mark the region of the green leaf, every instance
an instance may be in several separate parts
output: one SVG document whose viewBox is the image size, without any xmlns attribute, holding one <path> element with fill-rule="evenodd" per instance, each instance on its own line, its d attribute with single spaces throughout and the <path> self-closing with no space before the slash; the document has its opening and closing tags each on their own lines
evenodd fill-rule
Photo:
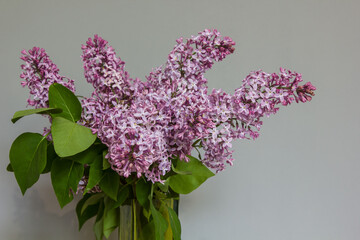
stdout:
<svg viewBox="0 0 360 240">
<path fill-rule="evenodd" d="M 99 219 L 101 220 L 95 222 L 93 229 L 95 233 L 96 240 L 102 240 L 104 235 L 103 234 L 103 218 Z"/>
<path fill-rule="evenodd" d="M 61 113 L 52 114 L 53 117 L 62 117 L 71 121 L 74 122 L 78 121 L 81 117 L 82 107 L 81 109 L 81 104 L 76 96 L 67 88 L 60 84 L 56 83 L 55 83 L 50 86 L 49 91 L 49 106 L 52 108 L 58 108 L 63 109 Z"/>
<path fill-rule="evenodd" d="M 14 171 L 15 177 L 22 192 L 22 194 L 25 194 L 26 190 L 32 186 L 38 180 L 41 173 L 45 167 L 46 163 L 47 147 L 47 141 L 45 137 L 37 133 L 24 133 L 16 138 L 11 147 L 9 155 L 10 161 L 11 166 Z"/>
<path fill-rule="evenodd" d="M 102 162 L 103 158 L 102 153 L 103 149 L 107 146 L 104 145 L 94 144 L 93 145 L 84 151 L 81 152 L 75 155 L 69 157 L 69 159 L 70 159 L 82 164 L 90 164 L 94 162 L 94 161 L 98 161 Z"/>
<path fill-rule="evenodd" d="M 47 173 L 51 171 L 52 163 L 54 160 L 55 159 L 60 157 L 58 156 L 57 156 L 56 152 L 55 152 L 53 144 L 50 142 L 49 141 L 47 148 L 47 160 L 46 165 L 43 171 L 42 170 L 42 174 L 43 174 Z"/>
<path fill-rule="evenodd" d="M 176 240 L 181 240 L 181 226 L 180 222 L 176 213 L 172 208 L 168 207 L 168 210 L 170 222 L 171 228 L 173 235 L 173 239 Z"/>
<path fill-rule="evenodd" d="M 116 229 L 119 224 L 119 211 L 118 209 L 109 207 L 108 203 L 112 201 L 111 199 L 107 198 L 106 198 L 104 202 L 105 206 L 104 214 L 103 219 L 103 233 L 106 238 L 108 238 L 112 232 Z"/>
<path fill-rule="evenodd" d="M 105 157 L 108 152 L 106 149 L 104 152 L 103 150 L 103 170 L 105 170 L 111 167 L 110 162 L 109 164 L 108 159 L 105 158 Z"/>
<path fill-rule="evenodd" d="M 53 162 L 51 172 L 51 179 L 54 191 L 59 203 L 61 208 L 62 208 L 67 204 L 73 200 L 73 195 L 70 190 L 76 192 L 78 184 L 81 179 L 83 175 L 84 170 L 84 166 L 80 164 L 70 160 L 62 159 L 55 159 Z"/>
<path fill-rule="evenodd" d="M 109 202 L 109 208 L 113 209 L 118 207 L 122 205 L 127 199 L 128 198 L 130 193 L 131 187 L 130 185 L 125 185 L 118 191 L 117 200 L 118 201 L 115 201 Z"/>
<path fill-rule="evenodd" d="M 98 211 L 99 207 L 100 204 L 89 205 L 83 212 L 82 210 L 84 203 L 85 205 L 86 200 L 92 196 L 91 194 L 86 194 L 78 203 L 76 207 L 76 211 L 78 219 L 79 227 L 79 231 L 80 231 L 84 223 L 88 220 L 96 215 Z"/>
<path fill-rule="evenodd" d="M 164 192 L 164 193 L 168 192 L 169 188 L 169 186 L 168 179 L 167 181 L 166 179 L 164 183 L 158 183 L 160 182 L 156 183 L 156 184 L 160 190 Z"/>
<path fill-rule="evenodd" d="M 31 109 L 18 111 L 14 114 L 12 119 L 10 120 L 14 123 L 16 122 L 23 117 L 28 115 L 37 114 L 46 114 L 57 113 L 61 113 L 62 111 L 62 109 L 58 108 L 38 108 L 36 109 Z"/>
<path fill-rule="evenodd" d="M 64 118 L 55 117 L 52 122 L 51 131 L 54 143 L 55 150 L 57 154 L 61 157 L 66 157 L 74 155 L 83 151 L 90 147 L 96 139 L 96 135 L 93 135 L 90 129 L 83 126 L 79 125 Z"/>
<path fill-rule="evenodd" d="M 178 171 L 187 172 L 189 171 L 193 174 L 189 175 L 183 175 L 177 174 L 169 177 L 168 179 L 170 187 L 176 192 L 180 194 L 187 194 L 191 192 L 197 188 L 210 177 L 215 175 L 204 165 L 203 165 L 201 161 L 192 156 L 188 156 L 189 158 L 189 162 L 182 161 L 178 160 L 177 163 L 176 168 Z"/>
<path fill-rule="evenodd" d="M 150 201 L 150 207 L 151 213 L 153 217 L 155 228 L 155 240 L 164 240 L 164 235 L 168 227 L 167 221 L 166 220 L 162 215 L 154 206 L 151 199 L 149 199 Z"/>
<path fill-rule="evenodd" d="M 151 221 L 144 225 L 144 227 L 140 233 L 140 239 L 153 240 L 155 239 L 155 227 L 153 219 L 152 221 Z"/>
<path fill-rule="evenodd" d="M 193 173 L 190 171 L 183 171 L 177 169 L 177 167 L 176 169 L 172 163 L 172 170 L 176 173 L 182 175 L 190 175 Z"/>
<path fill-rule="evenodd" d="M 10 172 L 14 172 L 13 168 L 12 167 L 10 162 L 7 166 L 6 170 Z"/>
<path fill-rule="evenodd" d="M 137 181 L 136 186 L 136 197 L 140 205 L 144 206 L 148 201 L 149 196 L 151 191 L 152 184 L 148 182 L 146 182 L 144 178 L 141 178 Z"/>
<path fill-rule="evenodd" d="M 79 213 L 83 214 L 83 213 L 86 209 L 88 207 L 92 205 L 98 204 L 100 201 L 101 200 L 103 199 L 105 195 L 102 193 L 95 193 L 97 194 L 93 194 L 86 200 L 81 209 L 81 212 Z"/>
<path fill-rule="evenodd" d="M 104 172 L 102 170 L 102 159 L 98 159 L 91 164 L 90 163 L 89 177 L 87 185 L 84 192 L 85 193 L 89 191 L 99 183 L 104 176 Z"/>
<path fill-rule="evenodd" d="M 120 181 L 120 176 L 114 171 L 110 169 L 106 170 L 104 175 L 99 183 L 100 188 L 102 189 L 104 193 L 114 200 L 117 201 L 117 195 L 119 187 Z"/>
<path fill-rule="evenodd" d="M 104 202 L 102 201 L 101 200 L 100 205 L 97 214 L 96 220 L 93 229 L 95 234 L 96 240 L 102 240 L 103 238 L 103 232 L 104 212 Z"/>
</svg>

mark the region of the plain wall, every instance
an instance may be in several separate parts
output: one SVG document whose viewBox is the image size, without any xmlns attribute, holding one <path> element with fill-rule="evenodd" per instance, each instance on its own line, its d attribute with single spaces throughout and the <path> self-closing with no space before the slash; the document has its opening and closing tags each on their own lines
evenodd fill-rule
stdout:
<svg viewBox="0 0 360 240">
<path fill-rule="evenodd" d="M 96 33 L 110 42 L 125 63 L 131 76 L 143 79 L 152 68 L 163 64 L 178 37 L 189 37 L 206 28 L 216 28 L 225 36 L 230 36 L 237 43 L 235 53 L 215 65 L 207 74 L 209 89 L 218 88 L 231 92 L 241 84 L 241 80 L 252 70 L 262 69 L 267 72 L 278 72 L 280 66 L 302 73 L 305 81 L 311 81 L 318 89 L 312 103 L 296 104 L 281 109 L 279 113 L 265 121 L 257 141 L 238 141 L 233 144 L 235 164 L 209 180 L 192 194 L 181 197 L 179 213 L 183 231 L 182 240 L 216 240 L 220 239 L 271 240 L 360 240 L 360 159 L 359 155 L 360 117 L 359 103 L 360 37 L 360 0 L 224 0 L 220 1 L 188 0 L 127 0 L 105 1 L 84 0 L 40 1 L 0 0 L 0 62 L 1 84 L 0 102 L 1 106 L 0 183 L 0 240 L 7 240 L 76 240 L 95 239 L 92 232 L 92 223 L 87 223 L 79 233 L 73 202 L 61 210 L 52 189 L 49 176 L 45 174 L 23 197 L 13 175 L 5 170 L 9 161 L 8 154 L 12 141 L 23 132 L 41 132 L 47 121 L 38 116 L 24 118 L 14 125 L 9 121 L 15 111 L 25 109 L 28 91 L 20 86 L 20 50 L 38 46 L 46 49 L 51 58 L 60 69 L 60 74 L 76 80 L 77 94 L 89 96 L 92 88 L 84 79 L 81 58 L 81 44 Z"/>
</svg>

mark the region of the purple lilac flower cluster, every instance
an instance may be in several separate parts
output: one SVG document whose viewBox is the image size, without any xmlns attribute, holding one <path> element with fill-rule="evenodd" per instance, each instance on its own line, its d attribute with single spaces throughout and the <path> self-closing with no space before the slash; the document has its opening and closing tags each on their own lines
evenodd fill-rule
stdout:
<svg viewBox="0 0 360 240">
<path fill-rule="evenodd" d="M 69 89 L 75 93 L 74 81 L 63 76 L 60 76 L 58 67 L 52 62 L 47 54 L 43 48 L 34 47 L 27 52 L 23 49 L 21 58 L 25 63 L 21 65 L 23 71 L 19 77 L 25 80 L 20 83 L 23 87 L 27 86 L 30 91 L 30 95 L 27 101 L 29 106 L 33 106 L 36 108 L 49 108 L 48 99 L 48 94 L 49 88 L 53 83 L 57 83 L 61 84 Z M 45 126 L 44 131 L 44 135 L 48 134 L 51 130 Z M 48 135 L 47 139 L 52 141 L 52 136 Z"/>
<path fill-rule="evenodd" d="M 153 70 L 146 78 L 146 82 L 131 78 L 124 68 L 125 63 L 117 57 L 113 48 L 103 39 L 96 35 L 82 46 L 85 75 L 86 80 L 95 87 L 92 96 L 82 101 L 83 113 L 80 123 L 90 128 L 108 148 L 107 158 L 112 167 L 119 175 L 127 177 L 134 173 L 139 177 L 143 175 L 151 182 L 163 182 L 163 177 L 171 168 L 171 160 L 175 158 L 186 161 L 194 149 L 203 148 L 204 152 L 202 160 L 207 166 L 218 171 L 223 170 L 227 164 L 233 164 L 231 145 L 233 139 L 257 138 L 262 124 L 261 118 L 276 113 L 281 105 L 287 106 L 294 101 L 299 102 L 310 101 L 316 88 L 309 82 L 301 86 L 302 77 L 299 73 L 281 69 L 279 74 L 269 74 L 262 71 L 251 72 L 243 81 L 243 85 L 231 95 L 219 90 L 213 90 L 209 95 L 204 74 L 216 61 L 220 61 L 233 52 L 235 43 L 228 37 L 221 37 L 218 31 L 208 29 L 188 39 L 180 38 L 168 57 L 166 64 Z M 23 59 L 26 63 L 23 68 L 25 72 L 20 76 L 26 80 L 33 96 L 40 103 L 28 104 L 38 107 L 46 106 L 48 84 L 64 79 L 57 74 L 58 70 L 48 58 L 44 51 L 34 48 Z M 73 90 L 72 81 L 63 84 Z M 44 58 L 47 64 L 38 66 Z M 45 78 L 45 88 L 41 82 Z"/>
<path fill-rule="evenodd" d="M 27 86 L 30 91 L 30 96 L 27 101 L 30 106 L 34 106 L 36 108 L 48 108 L 48 92 L 49 88 L 53 83 L 57 83 L 61 84 L 69 89 L 73 92 L 75 92 L 74 81 L 58 74 L 59 70 L 55 64 L 50 60 L 47 54 L 43 48 L 34 47 L 27 52 L 23 49 L 21 59 L 26 63 L 21 65 L 22 70 L 23 68 L 23 73 L 21 73 L 20 78 L 26 80 L 20 83 L 23 87 Z"/>
<path fill-rule="evenodd" d="M 143 174 L 149 179 L 153 181 L 160 181 L 160 177 L 170 170 L 171 163 L 167 154 L 166 143 L 163 135 L 164 119 L 156 109 L 154 103 L 149 101 L 145 98 L 144 83 L 137 79 L 131 79 L 128 74 L 124 69 L 124 63 L 121 59 L 116 57 L 114 50 L 109 46 L 105 40 L 95 35 L 94 39 L 89 39 L 86 44 L 82 47 L 83 51 L 82 58 L 84 62 L 85 76 L 88 82 L 92 83 L 95 89 L 91 97 L 82 101 L 84 111 L 82 123 L 96 133 L 101 141 L 108 146 L 108 152 L 107 157 L 113 169 L 122 176 L 127 177 L 135 172 L 139 178 Z"/>
<path fill-rule="evenodd" d="M 275 114 L 279 109 L 278 105 L 281 104 L 285 106 L 291 104 L 294 100 L 304 102 L 310 101 L 316 88 L 309 82 L 302 86 L 298 86 L 302 79 L 301 74 L 280 68 L 280 74 L 275 73 L 269 74 L 259 70 L 251 73 L 244 79 L 241 87 L 235 90 L 234 95 L 230 95 L 220 90 L 213 90 L 209 97 L 213 111 L 212 119 L 217 126 L 211 130 L 211 134 L 206 138 L 202 140 L 202 145 L 205 151 L 204 162 L 209 167 L 214 168 L 221 172 L 225 167 L 225 163 L 232 164 L 231 149 L 231 141 L 234 139 L 242 139 L 249 138 L 256 139 L 259 135 L 259 131 L 262 124 L 261 118 L 265 116 L 269 117 L 271 114 Z"/>
</svg>

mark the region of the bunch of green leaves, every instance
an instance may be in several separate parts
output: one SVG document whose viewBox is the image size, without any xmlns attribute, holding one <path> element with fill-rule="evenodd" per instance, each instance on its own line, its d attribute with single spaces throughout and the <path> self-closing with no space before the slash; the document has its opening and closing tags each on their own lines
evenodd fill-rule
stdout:
<svg viewBox="0 0 360 240">
<path fill-rule="evenodd" d="M 87 183 L 83 191 L 83 197 L 78 203 L 76 209 L 80 230 L 86 221 L 95 217 L 94 230 L 97 239 L 108 238 L 113 231 L 120 225 L 120 207 L 128 206 L 132 203 L 142 207 L 142 223 L 144 227 L 138 235 L 148 239 L 161 240 L 169 237 L 175 240 L 181 239 L 181 228 L 179 219 L 172 206 L 168 204 L 168 199 L 179 199 L 179 194 L 188 194 L 197 188 L 205 181 L 214 174 L 197 159 L 189 155 L 189 162 L 181 161 L 177 158 L 172 159 L 172 170 L 163 178 L 164 182 L 154 184 L 134 175 L 127 178 L 122 177 L 112 170 L 105 156 L 108 148 L 92 133 L 90 129 L 77 123 L 81 119 L 82 107 L 77 97 L 68 89 L 60 84 L 55 83 L 49 87 L 49 108 L 30 109 L 16 112 L 12 119 L 13 124 L 23 117 L 34 113 L 51 116 L 51 140 L 48 140 L 48 135 L 44 136 L 38 133 L 25 132 L 15 139 L 11 147 L 9 156 L 10 160 L 7 170 L 13 172 L 23 195 L 32 186 L 37 182 L 41 174 L 50 173 L 52 185 L 61 209 L 74 199 L 74 195 L 77 191 L 80 180 L 86 179 Z"/>
</svg>

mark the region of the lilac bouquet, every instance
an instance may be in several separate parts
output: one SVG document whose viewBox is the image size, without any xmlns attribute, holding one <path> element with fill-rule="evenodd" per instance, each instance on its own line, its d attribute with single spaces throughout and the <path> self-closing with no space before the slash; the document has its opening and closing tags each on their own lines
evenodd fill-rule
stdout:
<svg viewBox="0 0 360 240">
<path fill-rule="evenodd" d="M 163 66 L 154 69 L 146 78 L 145 82 L 131 77 L 124 67 L 125 63 L 118 57 L 107 41 L 96 35 L 82 46 L 85 79 L 95 87 L 91 97 L 78 99 L 75 93 L 74 81 L 58 74 L 59 70 L 43 49 L 35 47 L 28 51 L 22 51 L 22 85 L 31 89 L 28 104 L 34 108 L 16 112 L 11 121 L 15 122 L 24 116 L 36 113 L 49 117 L 51 128 L 45 128 L 44 133 L 25 133 L 16 138 L 10 150 L 10 163 L 7 170 L 13 171 L 23 194 L 38 180 L 40 174 L 51 172 L 52 184 L 61 208 L 72 201 L 74 193 L 82 193 L 83 197 L 77 207 L 80 228 L 89 219 L 97 215 L 94 227 L 97 240 L 107 236 L 120 225 L 119 208 L 130 201 L 135 201 L 143 207 L 149 227 L 143 229 L 144 239 L 163 239 L 169 230 L 174 239 L 180 239 L 181 232 L 180 223 L 174 210 L 165 204 L 166 198 L 178 198 L 180 194 L 189 194 L 215 173 L 221 171 L 233 163 L 231 143 L 234 139 L 257 139 L 262 124 L 261 117 L 277 113 L 280 105 L 286 106 L 294 102 L 311 101 L 315 88 L 310 82 L 300 85 L 303 80 L 300 74 L 280 68 L 280 72 L 271 74 L 258 70 L 250 73 L 232 95 L 219 90 L 208 91 L 204 73 L 211 68 L 214 62 L 223 60 L 226 56 L 234 52 L 234 41 L 228 37 L 221 37 L 218 30 L 206 30 L 188 39 L 180 38 Z"/>
</svg>

